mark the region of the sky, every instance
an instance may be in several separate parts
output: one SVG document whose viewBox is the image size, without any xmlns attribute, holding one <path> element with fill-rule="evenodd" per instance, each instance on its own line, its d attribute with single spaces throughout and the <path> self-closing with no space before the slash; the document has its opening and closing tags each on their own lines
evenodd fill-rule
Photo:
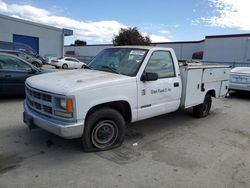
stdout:
<svg viewBox="0 0 250 188">
<path fill-rule="evenodd" d="M 227 34 L 250 33 L 250 0 L 165 0 L 127 0 L 123 1 L 115 0 L 73 0 L 69 1 L 59 0 L 0 0 L 0 14 L 7 15 L 56 27 L 71 29 L 74 31 L 74 36 L 69 37 L 65 37 L 65 44 L 71 44 L 77 39 L 86 41 L 89 44 L 108 44 L 112 43 L 112 38 L 119 33 L 120 28 L 137 27 L 140 32 L 144 35 L 149 35 L 153 42 L 168 42 L 202 40 L 208 35 L 222 35 Z"/>
</svg>

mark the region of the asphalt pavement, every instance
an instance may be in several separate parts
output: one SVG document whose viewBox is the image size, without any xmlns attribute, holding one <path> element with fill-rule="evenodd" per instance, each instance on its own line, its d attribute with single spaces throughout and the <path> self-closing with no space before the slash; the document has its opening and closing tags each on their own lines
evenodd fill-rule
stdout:
<svg viewBox="0 0 250 188">
<path fill-rule="evenodd" d="M 15 97 L 0 99 L 0 188 L 34 188 L 49 188 L 53 187 L 68 188 L 92 188 L 99 187 L 103 188 L 120 187 L 128 188 L 155 187 L 188 187 L 193 188 L 200 187 L 219 188 L 250 187 L 250 93 L 242 94 L 232 93 L 229 98 L 215 99 L 209 116 L 202 119 L 193 118 L 190 110 L 180 111 L 145 120 L 129 126 L 124 144 L 119 148 L 104 152 L 86 153 L 82 151 L 80 140 L 65 140 L 40 129 L 30 131 L 22 121 L 22 115 L 23 109 L 22 105 L 23 97 Z"/>
</svg>

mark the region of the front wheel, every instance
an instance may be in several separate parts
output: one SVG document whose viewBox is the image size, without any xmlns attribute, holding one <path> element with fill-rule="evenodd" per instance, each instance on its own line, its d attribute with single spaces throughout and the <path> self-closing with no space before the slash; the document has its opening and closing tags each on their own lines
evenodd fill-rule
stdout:
<svg viewBox="0 0 250 188">
<path fill-rule="evenodd" d="M 193 113 L 194 117 L 200 118 L 205 117 L 209 114 L 211 107 L 212 103 L 212 99 L 210 95 L 208 94 L 206 94 L 205 98 L 203 103 L 199 105 L 193 107 Z"/>
<path fill-rule="evenodd" d="M 83 151 L 102 151 L 111 149 L 120 146 L 124 140 L 126 130 L 125 121 L 122 115 L 117 111 L 111 108 L 103 108 L 97 110 L 90 114 L 86 121 L 84 132 L 82 138 Z"/>
</svg>

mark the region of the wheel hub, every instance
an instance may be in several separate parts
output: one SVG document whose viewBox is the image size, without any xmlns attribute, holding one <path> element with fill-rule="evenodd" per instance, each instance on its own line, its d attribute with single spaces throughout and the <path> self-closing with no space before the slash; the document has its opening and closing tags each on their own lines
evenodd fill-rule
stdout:
<svg viewBox="0 0 250 188">
<path fill-rule="evenodd" d="M 104 148 L 114 144 L 114 143 L 116 140 L 118 135 L 118 131 L 117 126 L 114 121 L 108 120 L 102 120 L 96 125 L 92 132 L 91 137 L 92 142 L 95 147 L 100 148 Z"/>
<path fill-rule="evenodd" d="M 98 139 L 103 140 L 107 139 L 112 135 L 113 131 L 113 129 L 109 126 L 106 125 L 102 127 L 98 130 L 97 135 Z"/>
</svg>

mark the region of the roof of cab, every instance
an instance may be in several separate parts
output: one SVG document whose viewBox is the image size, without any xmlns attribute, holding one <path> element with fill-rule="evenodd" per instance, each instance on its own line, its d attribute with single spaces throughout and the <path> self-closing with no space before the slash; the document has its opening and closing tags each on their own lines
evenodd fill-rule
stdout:
<svg viewBox="0 0 250 188">
<path fill-rule="evenodd" d="M 166 47 L 149 46 L 145 46 L 135 45 L 129 45 L 127 46 L 119 46 L 109 47 L 112 48 L 127 48 L 142 49 L 149 50 L 153 48 L 162 49 L 170 49 Z"/>
</svg>

